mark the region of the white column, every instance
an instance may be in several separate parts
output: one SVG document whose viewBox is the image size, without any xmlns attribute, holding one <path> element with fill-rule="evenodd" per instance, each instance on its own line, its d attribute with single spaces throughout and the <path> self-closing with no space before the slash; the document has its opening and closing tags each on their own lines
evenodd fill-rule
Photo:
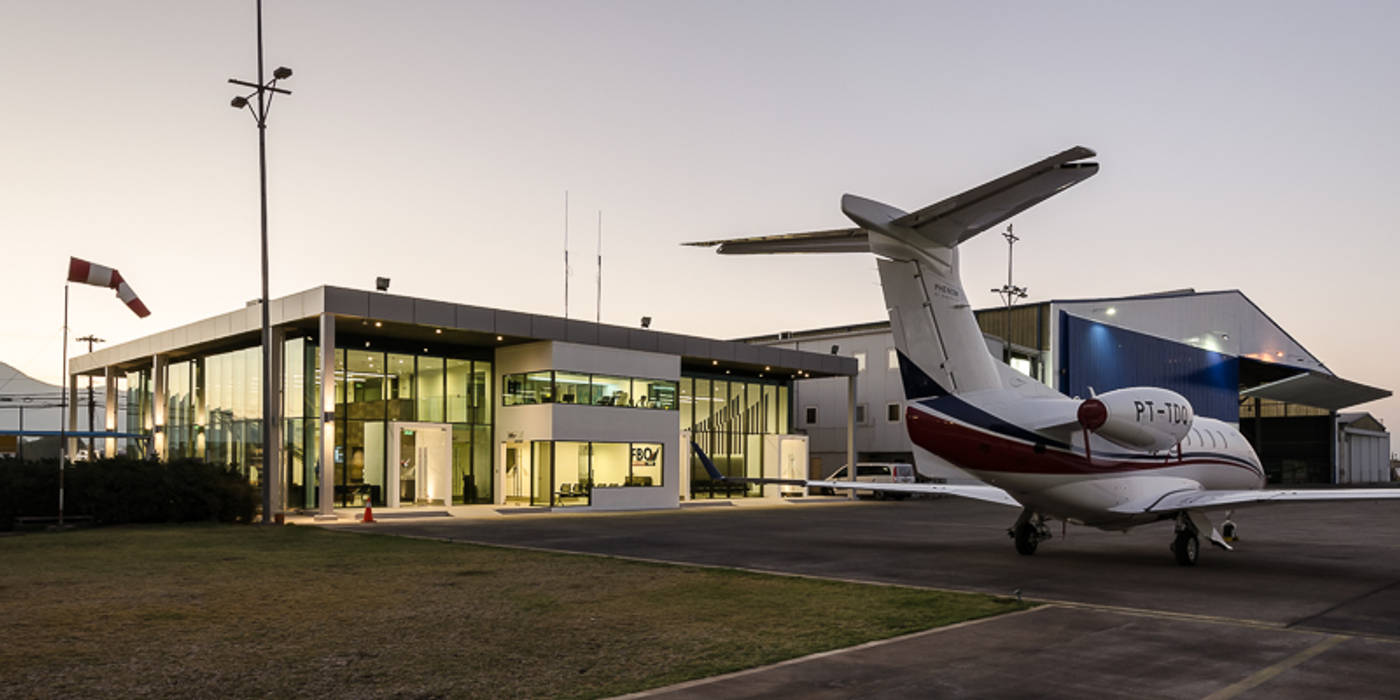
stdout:
<svg viewBox="0 0 1400 700">
<path fill-rule="evenodd" d="M 78 421 L 78 375 L 70 375 L 69 380 L 68 417 L 68 430 L 70 434 L 79 430 Z M 68 437 L 66 448 L 67 459 L 71 462 L 77 454 L 78 438 Z"/>
<path fill-rule="evenodd" d="M 166 449 L 167 444 L 166 435 L 167 386 L 166 376 L 167 358 L 161 354 L 152 355 L 152 413 L 153 421 L 152 436 L 152 458 L 163 461 L 167 458 Z"/>
<path fill-rule="evenodd" d="M 857 473 L 855 451 L 855 410 L 857 398 L 856 383 L 857 379 L 856 375 L 850 375 L 848 379 L 848 395 L 846 425 L 847 430 L 846 441 L 846 463 L 848 467 L 847 476 L 853 481 L 857 481 Z M 848 498 L 853 500 L 857 499 L 856 490 L 852 489 Z"/>
<path fill-rule="evenodd" d="M 117 374 L 112 366 L 105 366 L 104 371 L 104 431 L 113 432 L 117 430 L 118 408 L 119 402 L 117 380 Z M 109 437 L 104 440 L 103 455 L 108 458 L 116 457 L 117 447 L 117 439 Z"/>
<path fill-rule="evenodd" d="M 334 457 L 335 435 L 334 413 L 335 401 L 334 383 L 335 377 L 335 322 L 333 314 L 321 313 L 319 320 L 319 334 L 321 366 L 318 408 L 320 424 L 320 445 L 318 519 L 336 519 L 334 512 Z"/>
</svg>

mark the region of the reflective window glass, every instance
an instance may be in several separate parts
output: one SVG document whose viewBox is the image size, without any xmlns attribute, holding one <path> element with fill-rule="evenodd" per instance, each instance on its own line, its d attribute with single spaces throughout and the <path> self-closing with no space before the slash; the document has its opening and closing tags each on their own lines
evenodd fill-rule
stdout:
<svg viewBox="0 0 1400 700">
<path fill-rule="evenodd" d="M 626 485 L 628 479 L 630 466 L 629 459 L 629 445 L 625 443 L 593 443 L 593 483 L 598 487 L 618 487 Z"/>
<path fill-rule="evenodd" d="M 416 420 L 428 422 L 443 422 L 445 418 L 445 374 L 444 359 L 440 357 L 427 357 L 419 356 L 417 360 L 417 369 L 415 395 L 417 406 Z"/>
<path fill-rule="evenodd" d="M 555 472 L 553 485 L 556 504 L 561 506 L 586 505 L 590 504 L 590 466 L 589 443 L 560 441 L 555 443 Z"/>
<path fill-rule="evenodd" d="M 588 374 L 560 371 L 555 371 L 554 376 L 557 402 L 566 404 L 591 403 L 590 390 L 590 379 Z"/>
<path fill-rule="evenodd" d="M 631 378 L 613 377 L 594 375 L 592 379 L 592 401 L 593 405 L 618 406 L 632 406 Z"/>
<path fill-rule="evenodd" d="M 492 420 L 492 401 L 491 397 L 492 375 L 492 366 L 490 362 L 477 361 L 473 363 L 470 393 L 470 406 L 469 421 L 475 424 L 490 424 Z"/>
<path fill-rule="evenodd" d="M 471 376 L 471 362 L 467 360 L 453 359 L 447 359 L 445 363 L 446 381 L 446 421 L 451 422 L 468 422 L 469 387 Z"/>
<path fill-rule="evenodd" d="M 385 393 L 388 404 L 388 420 L 415 421 L 413 398 L 415 359 L 413 355 L 389 354 L 386 360 L 386 376 L 387 384 Z"/>
<path fill-rule="evenodd" d="M 643 379 L 634 379 L 633 384 L 633 389 L 636 395 L 635 404 L 643 407 L 664 410 L 675 410 L 677 406 L 677 382 L 669 380 Z"/>
<path fill-rule="evenodd" d="M 386 408 L 386 394 L 388 378 L 385 371 L 384 353 L 378 351 L 360 350 L 347 350 L 343 377 L 344 389 L 345 413 L 349 419 L 383 420 Z"/>
<path fill-rule="evenodd" d="M 630 449 L 630 475 L 626 481 L 627 486 L 661 486 L 663 469 L 662 444 L 658 443 L 632 443 Z"/>
</svg>

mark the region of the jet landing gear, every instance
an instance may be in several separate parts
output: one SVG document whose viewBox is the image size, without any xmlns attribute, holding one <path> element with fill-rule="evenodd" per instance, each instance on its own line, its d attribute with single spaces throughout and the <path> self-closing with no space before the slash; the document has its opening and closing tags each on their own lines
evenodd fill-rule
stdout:
<svg viewBox="0 0 1400 700">
<path fill-rule="evenodd" d="M 1185 529 L 1179 529 L 1171 546 L 1171 550 L 1174 554 L 1178 564 L 1184 566 L 1195 566 L 1199 556 L 1199 538 L 1193 530 Z"/>
<path fill-rule="evenodd" d="M 1209 542 L 1225 551 L 1233 551 L 1226 539 L 1212 524 L 1208 517 L 1202 511 L 1180 511 L 1176 517 L 1175 538 L 1170 548 L 1179 564 L 1185 566 L 1195 566 L 1198 560 L 1200 548 L 1200 535 L 1204 534 Z M 1227 520 L 1226 525 L 1233 536 L 1235 531 L 1234 522 Z"/>
<path fill-rule="evenodd" d="M 1025 556 L 1034 555 L 1039 542 L 1050 538 L 1051 534 L 1044 522 L 1044 517 L 1025 509 L 1015 523 L 1008 531 L 1008 536 L 1013 539 L 1018 553 Z"/>
</svg>

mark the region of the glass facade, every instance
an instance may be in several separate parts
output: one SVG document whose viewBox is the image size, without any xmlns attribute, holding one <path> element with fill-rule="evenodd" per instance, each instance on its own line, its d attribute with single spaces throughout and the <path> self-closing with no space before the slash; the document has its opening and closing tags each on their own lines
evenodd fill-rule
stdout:
<svg viewBox="0 0 1400 700">
<path fill-rule="evenodd" d="M 582 404 L 599 406 L 628 407 L 662 410 L 678 410 L 677 381 L 629 377 L 617 377 L 561 370 L 553 371 L 546 370 L 534 372 L 506 375 L 503 379 L 505 386 L 502 395 L 502 405 L 509 406 L 548 403 Z"/>
<path fill-rule="evenodd" d="M 783 383 L 701 376 L 686 376 L 681 379 L 679 386 L 680 429 L 691 431 L 692 438 L 710 457 L 719 471 L 726 476 L 745 477 L 761 477 L 763 473 L 763 435 L 789 433 L 790 410 L 789 387 Z M 693 452 L 687 449 L 691 453 L 689 474 L 691 498 L 718 498 L 761 495 L 761 486 L 718 482 L 712 480 Z"/>
<path fill-rule="evenodd" d="M 335 502 L 341 506 L 386 505 L 389 443 L 403 438 L 391 430 L 393 423 L 437 423 L 451 426 L 451 491 L 453 504 L 493 503 L 491 432 L 491 361 L 430 354 L 401 353 L 361 347 L 354 341 L 336 351 L 334 479 Z M 315 477 L 307 472 L 302 482 L 310 483 Z M 401 460 L 409 460 L 408 453 L 401 449 Z M 315 397 L 306 409 L 313 414 Z M 401 478 L 405 464 L 400 465 Z"/>
<path fill-rule="evenodd" d="M 532 445 L 533 473 L 529 503 L 544 506 L 591 506 L 594 488 L 612 488 L 662 486 L 663 445 L 659 443 L 623 442 L 534 441 Z"/>
<path fill-rule="evenodd" d="M 334 502 L 339 506 L 386 505 L 390 427 L 394 422 L 450 424 L 453 504 L 493 502 L 491 433 L 491 361 L 353 347 L 336 349 L 334 373 Z M 165 409 L 166 458 L 193 457 L 236 467 L 256 484 L 262 463 L 261 348 L 254 347 L 167 364 L 165 371 L 166 390 Z M 285 343 L 282 406 L 284 423 L 282 448 L 286 467 L 287 507 L 315 508 L 317 501 L 320 421 L 316 420 L 321 370 L 317 344 L 312 337 L 296 337 Z M 153 384 L 148 369 L 127 374 L 128 417 L 127 430 L 134 432 L 154 431 Z M 140 453 L 145 446 L 129 440 L 128 453 Z"/>
</svg>

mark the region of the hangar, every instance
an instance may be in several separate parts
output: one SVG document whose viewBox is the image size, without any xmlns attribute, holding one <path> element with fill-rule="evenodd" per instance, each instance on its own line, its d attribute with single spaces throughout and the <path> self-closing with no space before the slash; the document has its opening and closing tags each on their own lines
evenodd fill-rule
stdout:
<svg viewBox="0 0 1400 700">
<path fill-rule="evenodd" d="M 1124 297 L 1048 301 L 1008 308 L 989 308 L 975 312 L 990 350 L 1024 373 L 1068 395 L 1083 397 L 1128 386 L 1161 386 L 1189 398 L 1197 414 L 1236 424 L 1256 449 L 1272 484 L 1374 483 L 1389 480 L 1389 432 L 1369 414 L 1339 413 L 1343 409 L 1389 396 L 1392 392 L 1339 377 L 1239 290 L 1200 292 L 1189 289 Z M 773 347 L 848 355 L 857 360 L 856 451 L 861 461 L 913 461 L 903 422 L 902 389 L 888 320 L 746 338 L 747 342 Z M 810 436 L 810 476 L 820 479 L 844 463 L 844 434 L 837 430 L 845 405 L 845 389 L 825 379 L 797 381 L 793 401 L 797 428 Z M 927 475 L 952 480 L 971 480 L 964 474 Z"/>
<path fill-rule="evenodd" d="M 844 380 L 853 396 L 856 361 L 852 358 L 343 288 L 323 286 L 268 302 L 273 332 L 274 454 L 267 456 L 276 509 L 313 511 L 331 517 L 336 507 L 485 504 L 602 509 L 674 507 L 687 499 L 774 495 L 777 488 L 717 483 L 689 469 L 689 439 L 699 442 L 728 476 L 789 476 L 806 474 L 806 437 L 791 431 L 791 386 L 798 377 Z M 79 377 L 97 377 L 105 391 L 105 430 L 117 431 L 119 402 L 127 405 L 124 430 L 143 439 L 107 438 L 102 452 L 165 459 L 192 457 L 237 466 L 256 482 L 262 465 L 261 309 L 256 302 L 242 309 L 75 357 L 69 367 L 70 416 L 76 420 Z"/>
</svg>

